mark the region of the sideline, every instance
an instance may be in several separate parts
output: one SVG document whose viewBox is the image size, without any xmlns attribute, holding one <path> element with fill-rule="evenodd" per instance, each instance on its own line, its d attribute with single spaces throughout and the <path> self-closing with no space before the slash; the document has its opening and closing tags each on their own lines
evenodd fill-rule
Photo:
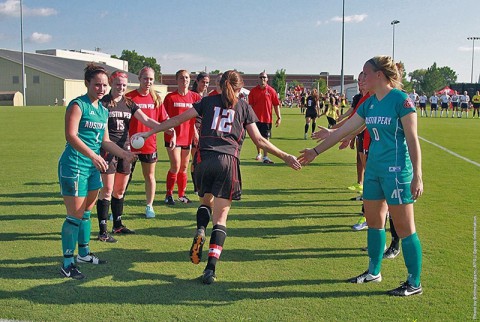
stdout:
<svg viewBox="0 0 480 322">
<path fill-rule="evenodd" d="M 438 144 L 430 141 L 424 138 L 419 136 L 419 140 L 420 139 L 435 146 L 444 151 L 456 157 L 461 159 L 478 167 L 480 167 L 480 163 L 478 163 L 474 161 L 460 155 Z"/>
</svg>

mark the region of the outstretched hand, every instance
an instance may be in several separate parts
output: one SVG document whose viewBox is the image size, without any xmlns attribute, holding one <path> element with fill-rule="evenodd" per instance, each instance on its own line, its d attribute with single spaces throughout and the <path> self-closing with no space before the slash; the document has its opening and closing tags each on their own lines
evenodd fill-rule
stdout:
<svg viewBox="0 0 480 322">
<path fill-rule="evenodd" d="M 319 126 L 317 131 L 311 134 L 312 139 L 316 139 L 318 143 L 324 140 L 329 136 L 332 131 L 330 129 L 320 126 Z"/>
<path fill-rule="evenodd" d="M 299 170 L 303 167 L 302 166 L 295 156 L 289 154 L 285 157 L 284 162 L 290 167 L 295 170 Z"/>
<path fill-rule="evenodd" d="M 138 137 L 144 137 L 142 138 L 146 139 L 150 136 L 149 133 L 150 132 L 140 132 L 136 133 L 131 136 L 131 140 L 133 140 Z"/>
<path fill-rule="evenodd" d="M 317 154 L 314 150 L 315 149 L 305 149 L 300 151 L 301 155 L 298 157 L 298 161 L 299 161 L 301 165 L 306 165 L 313 161 L 316 158 Z"/>
</svg>

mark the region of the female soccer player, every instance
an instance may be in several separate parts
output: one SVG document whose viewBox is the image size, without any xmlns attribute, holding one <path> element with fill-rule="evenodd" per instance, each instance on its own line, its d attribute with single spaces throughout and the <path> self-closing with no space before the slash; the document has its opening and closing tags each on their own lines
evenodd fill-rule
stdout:
<svg viewBox="0 0 480 322">
<path fill-rule="evenodd" d="M 355 115 L 313 149 L 302 150 L 299 160 L 304 165 L 310 163 L 317 156 L 365 124 L 371 136 L 371 141 L 364 179 L 364 200 L 365 214 L 368 225 L 368 244 L 369 266 L 367 271 L 348 281 L 354 283 L 380 282 L 382 278 L 380 271 L 385 243 L 385 214 L 388 210 L 395 224 L 396 231 L 401 239 L 404 258 L 408 273 L 407 280 L 397 288 L 388 292 L 389 295 L 406 296 L 423 293 L 420 281 L 422 258 L 421 246 L 415 228 L 413 202 L 423 194 L 421 159 L 421 152 L 417 132 L 417 122 L 414 103 L 400 90 L 402 77 L 398 67 L 389 56 L 377 56 L 367 61 L 363 68 L 366 89 L 373 94 L 358 109 Z"/>
<path fill-rule="evenodd" d="M 216 280 L 215 270 L 216 264 L 221 254 L 226 236 L 226 223 L 232 200 L 239 200 L 241 196 L 241 178 L 239 164 L 239 155 L 245 136 L 245 129 L 256 145 L 280 158 L 296 171 L 302 167 L 295 157 L 282 151 L 261 136 L 255 123 L 257 118 L 251 107 L 243 100 L 238 99 L 240 91 L 243 86 L 243 80 L 238 72 L 230 70 L 224 73 L 220 83 L 222 94 L 203 98 L 200 102 L 193 104 L 193 108 L 175 117 L 146 133 L 136 134 L 146 137 L 173 126 L 177 126 L 198 116 L 202 116 L 202 124 L 199 142 L 199 151 L 196 158 L 195 177 L 199 186 L 199 195 L 201 204 L 197 211 L 197 229 L 190 252 L 191 261 L 195 264 L 200 264 L 203 245 L 205 241 L 205 231 L 212 215 L 213 230 L 211 234 L 208 261 L 202 277 L 203 283 L 210 284 Z"/>
<path fill-rule="evenodd" d="M 157 92 L 153 89 L 153 85 L 155 77 L 154 70 L 150 67 L 145 67 L 140 70 L 138 79 L 140 83 L 139 88 L 126 94 L 127 97 L 137 104 L 144 114 L 154 120 L 161 122 L 169 118 L 165 110 L 161 98 Z M 156 136 L 152 136 L 146 140 L 143 147 L 139 150 L 132 148 L 133 152 L 139 153 L 138 158 L 141 162 L 142 170 L 145 181 L 146 204 L 145 213 L 146 218 L 155 218 L 155 212 L 153 208 L 153 203 L 155 196 L 156 184 L 155 173 L 155 169 L 158 157 L 157 152 L 157 145 Z M 140 122 L 136 117 L 130 120 L 130 127 L 129 132 L 130 136 L 138 132 L 148 131 L 151 128 Z M 170 141 L 169 149 L 172 149 L 175 145 L 175 138 Z M 129 180 L 131 180 L 135 166 L 134 162 Z"/>
<path fill-rule="evenodd" d="M 106 242 L 116 242 L 116 240 L 107 233 L 107 221 L 110 204 L 113 218 L 113 228 L 112 233 L 117 234 L 130 234 L 135 232 L 123 225 L 122 218 L 125 192 L 131 171 L 131 164 L 101 149 L 101 156 L 108 162 L 108 168 L 106 172 L 102 174 L 103 187 L 100 191 L 97 203 L 97 213 L 99 225 L 99 231 L 98 240 Z M 126 73 L 122 71 L 114 71 L 109 78 L 109 83 L 111 87 L 110 93 L 104 96 L 101 101 L 103 106 L 107 108 L 109 113 L 108 124 L 109 138 L 121 148 L 127 151 L 130 151 L 129 129 L 132 116 L 146 126 L 150 128 L 160 123 L 150 118 L 129 98 L 124 96 L 127 88 L 128 81 L 128 77 Z"/>
<path fill-rule="evenodd" d="M 107 127 L 108 111 L 99 101 L 106 94 L 108 83 L 107 71 L 103 68 L 90 63 L 85 69 L 84 81 L 87 88 L 87 94 L 72 100 L 66 110 L 65 121 L 65 127 L 66 147 L 59 160 L 58 171 L 61 192 L 66 207 L 67 215 L 62 227 L 63 264 L 61 268 L 61 274 L 66 277 L 76 279 L 81 279 L 85 277 L 74 264 L 74 252 L 78 241 L 79 253 L 76 261 L 81 263 L 103 264 L 107 262 L 99 259 L 95 254 L 90 252 L 89 246 L 91 227 L 90 217 L 92 209 L 97 199 L 98 191 L 102 186 L 100 172 L 105 172 L 109 165 L 99 154 L 101 148 L 130 163 L 135 159 L 135 155 L 128 151 L 122 149 L 110 140 Z"/>
<path fill-rule="evenodd" d="M 310 123 L 311 121 L 312 123 L 312 135 L 315 131 L 316 125 L 316 119 L 319 115 L 319 97 L 317 89 L 313 89 L 311 95 L 308 96 L 306 100 L 305 122 L 305 126 L 304 139 L 307 139 L 307 135 Z"/>
<path fill-rule="evenodd" d="M 176 135 L 176 148 L 167 150 L 170 162 L 170 168 L 167 174 L 166 183 L 166 190 L 165 203 L 169 205 L 174 205 L 175 201 L 173 198 L 173 190 L 176 182 L 178 193 L 178 201 L 185 203 L 191 203 L 190 199 L 186 196 L 187 178 L 187 169 L 190 158 L 191 146 L 195 133 L 195 120 L 191 120 L 174 128 Z M 193 104 L 202 98 L 198 93 L 188 90 L 190 79 L 190 75 L 188 71 L 184 70 L 179 70 L 176 74 L 178 89 L 165 97 L 164 106 L 169 116 L 172 117 L 179 115 L 191 109 Z M 166 133 L 164 136 L 166 148 L 170 147 L 171 136 Z"/>
</svg>

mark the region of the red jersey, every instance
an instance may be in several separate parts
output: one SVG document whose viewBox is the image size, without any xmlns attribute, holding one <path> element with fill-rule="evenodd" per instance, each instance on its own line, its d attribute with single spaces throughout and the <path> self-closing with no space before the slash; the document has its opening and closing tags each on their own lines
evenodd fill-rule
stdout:
<svg viewBox="0 0 480 322">
<path fill-rule="evenodd" d="M 168 119 L 168 115 L 165 110 L 164 106 L 156 107 L 153 97 L 149 94 L 145 96 L 141 95 L 136 89 L 126 94 L 126 96 L 132 99 L 138 106 L 142 111 L 145 114 L 149 117 L 159 122 L 162 122 Z M 131 146 L 131 152 L 139 152 L 142 154 L 151 154 L 157 152 L 156 135 L 151 135 L 145 142 L 144 146 L 139 150 L 135 149 Z M 152 130 L 139 121 L 133 116 L 130 121 L 129 135 L 131 136 L 136 133 L 141 132 L 146 132 Z"/>
<path fill-rule="evenodd" d="M 209 96 L 213 96 L 221 94 L 215 89 L 216 90 L 211 91 L 208 95 Z"/>
<path fill-rule="evenodd" d="M 364 151 L 368 151 L 371 139 L 371 138 L 368 131 L 364 130 L 363 133 L 363 149 Z M 349 117 L 349 118 L 353 116 L 357 111 L 357 110 L 362 103 L 371 96 L 370 95 L 368 92 L 359 100 L 359 101 L 355 107 L 353 112 Z"/>
<path fill-rule="evenodd" d="M 168 115 L 172 117 L 179 115 L 193 107 L 193 103 L 197 102 L 201 100 L 201 96 L 197 93 L 189 90 L 185 96 L 180 95 L 177 90 L 174 92 L 170 93 L 165 97 L 164 104 L 166 110 Z M 176 146 L 188 146 L 192 144 L 194 134 L 195 118 L 193 118 L 190 120 L 185 122 L 174 128 L 176 135 Z M 164 139 L 166 143 L 169 143 L 172 137 L 164 132 Z"/>
<path fill-rule="evenodd" d="M 258 85 L 251 90 L 248 97 L 249 104 L 251 105 L 259 120 L 259 122 L 266 123 L 272 123 L 272 107 L 280 105 L 277 93 L 272 87 L 267 84 L 265 88 L 263 89 Z"/>
</svg>

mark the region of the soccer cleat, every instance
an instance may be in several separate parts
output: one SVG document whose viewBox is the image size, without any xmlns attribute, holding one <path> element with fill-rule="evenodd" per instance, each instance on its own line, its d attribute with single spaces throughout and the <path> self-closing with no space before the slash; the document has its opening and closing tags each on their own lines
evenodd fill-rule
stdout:
<svg viewBox="0 0 480 322">
<path fill-rule="evenodd" d="M 347 188 L 352 191 L 363 191 L 363 185 L 359 184 L 360 183 L 356 183 L 348 187 Z"/>
<path fill-rule="evenodd" d="M 85 274 L 84 276 L 73 263 L 68 266 L 69 267 L 64 268 L 62 264 L 62 266 L 60 271 L 63 276 L 67 278 L 71 278 L 73 279 L 80 280 L 85 278 Z"/>
<path fill-rule="evenodd" d="M 399 287 L 394 289 L 387 292 L 388 295 L 397 296 L 404 296 L 419 295 L 423 293 L 423 290 L 421 284 L 417 287 L 412 286 L 408 281 L 401 283 Z"/>
<path fill-rule="evenodd" d="M 266 164 L 274 164 L 274 162 L 267 157 L 264 157 L 263 159 L 263 163 Z"/>
<path fill-rule="evenodd" d="M 155 218 L 155 213 L 153 207 L 151 205 L 147 205 L 145 211 L 145 217 L 148 219 Z"/>
<path fill-rule="evenodd" d="M 190 258 L 191 262 L 195 264 L 199 264 L 201 260 L 202 256 L 202 250 L 206 239 L 205 237 L 205 233 L 204 229 L 201 228 L 196 230 L 196 232 L 192 245 L 190 249 Z"/>
<path fill-rule="evenodd" d="M 171 195 L 167 195 L 165 198 L 165 204 L 170 205 L 175 205 L 175 202 L 172 196 Z"/>
<path fill-rule="evenodd" d="M 108 262 L 105 260 L 101 260 L 93 253 L 89 253 L 89 254 L 83 257 L 79 255 L 77 255 L 77 262 L 80 263 L 89 263 L 97 265 L 100 264 L 105 264 Z"/>
<path fill-rule="evenodd" d="M 398 249 L 395 247 L 391 245 L 390 246 L 384 253 L 383 256 L 384 259 L 392 259 L 399 255 L 400 253 L 400 249 Z"/>
<path fill-rule="evenodd" d="M 304 140 L 307 140 L 307 133 L 305 133 L 304 136 Z"/>
<path fill-rule="evenodd" d="M 103 233 L 98 235 L 98 240 L 104 242 L 111 243 L 115 243 L 118 241 L 115 239 L 106 232 Z"/>
<path fill-rule="evenodd" d="M 112 232 L 114 234 L 135 234 L 135 231 L 130 229 L 123 225 L 122 225 L 118 227 L 113 227 Z"/>
<path fill-rule="evenodd" d="M 185 195 L 183 196 L 178 198 L 178 202 L 179 201 L 183 203 L 191 203 L 191 200 Z"/>
<path fill-rule="evenodd" d="M 211 284 L 216 281 L 216 276 L 214 271 L 210 269 L 205 269 L 202 276 L 202 282 L 205 284 Z"/>
<path fill-rule="evenodd" d="M 256 160 L 258 161 L 262 159 L 262 155 L 260 153 L 255 157 L 255 161 Z"/>
<path fill-rule="evenodd" d="M 368 225 L 366 221 L 366 218 L 362 216 L 357 222 L 357 223 L 352 226 L 352 229 L 356 231 L 360 231 L 364 229 L 368 228 Z"/>
<path fill-rule="evenodd" d="M 374 282 L 378 283 L 382 281 L 382 277 L 380 272 L 378 275 L 369 274 L 368 270 L 366 271 L 360 275 L 349 279 L 347 281 L 351 283 L 359 284 L 363 283 Z"/>
<path fill-rule="evenodd" d="M 358 196 L 350 198 L 350 200 L 355 201 L 363 201 L 363 194 L 359 194 Z"/>
</svg>

